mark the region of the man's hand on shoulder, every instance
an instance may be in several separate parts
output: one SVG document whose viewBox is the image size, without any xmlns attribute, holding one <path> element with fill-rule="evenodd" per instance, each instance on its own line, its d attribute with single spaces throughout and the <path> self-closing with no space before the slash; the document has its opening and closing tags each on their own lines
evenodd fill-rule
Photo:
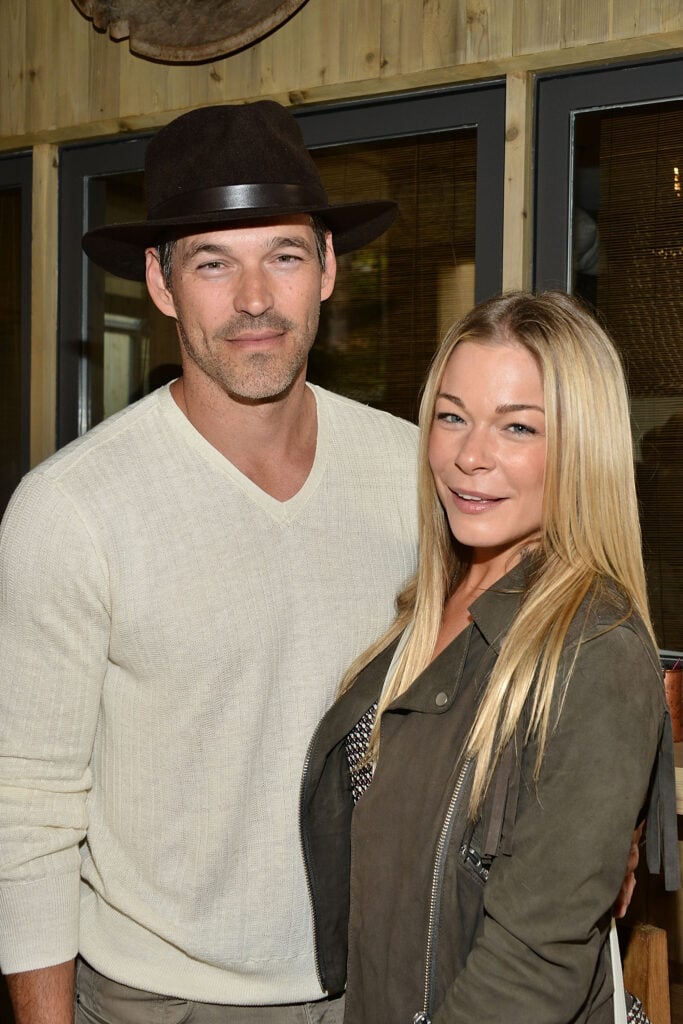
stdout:
<svg viewBox="0 0 683 1024">
<path fill-rule="evenodd" d="M 13 1008 L 16 1024 L 74 1024 L 74 961 L 72 960 L 55 966 L 7 975 L 6 980 Z"/>
<path fill-rule="evenodd" d="M 624 878 L 620 891 L 613 907 L 613 916 L 617 919 L 624 917 L 630 904 L 636 884 L 635 872 L 639 862 L 639 845 L 644 827 L 644 821 L 639 826 L 633 834 Z"/>
</svg>

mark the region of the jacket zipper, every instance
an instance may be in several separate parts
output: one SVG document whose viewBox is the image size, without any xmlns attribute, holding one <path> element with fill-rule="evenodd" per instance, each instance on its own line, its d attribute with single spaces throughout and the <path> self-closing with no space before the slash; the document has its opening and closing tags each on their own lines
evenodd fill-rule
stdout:
<svg viewBox="0 0 683 1024">
<path fill-rule="evenodd" d="M 445 857 L 454 816 L 460 802 L 461 794 L 473 759 L 469 758 L 462 765 L 453 791 L 439 837 L 434 860 L 429 911 L 424 977 L 424 1001 L 422 1010 L 414 1015 L 412 1024 L 431 1024 L 432 978 L 434 959 L 435 936 L 438 910 L 439 910 Z"/>
<path fill-rule="evenodd" d="M 322 723 L 319 723 L 312 736 L 307 749 L 301 779 L 299 798 L 299 819 L 298 824 L 305 878 L 313 922 L 314 965 L 321 990 L 326 996 L 327 988 L 321 965 L 317 938 L 319 927 L 313 890 L 310 874 L 308 853 L 303 825 L 303 808 L 305 784 L 310 764 L 313 747 Z"/>
</svg>

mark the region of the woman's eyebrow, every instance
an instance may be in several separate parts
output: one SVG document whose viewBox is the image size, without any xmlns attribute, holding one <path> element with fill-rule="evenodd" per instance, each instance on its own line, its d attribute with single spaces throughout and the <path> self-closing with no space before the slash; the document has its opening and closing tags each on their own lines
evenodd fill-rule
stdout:
<svg viewBox="0 0 683 1024">
<path fill-rule="evenodd" d="M 516 412 L 532 410 L 540 411 L 545 416 L 545 409 L 537 404 L 531 403 L 505 403 L 496 407 L 496 413 L 503 415 Z M 466 404 L 460 397 L 446 392 L 439 392 L 438 397 L 449 401 L 460 408 L 466 410 Z"/>
<path fill-rule="evenodd" d="M 536 410 L 544 414 L 545 414 L 545 409 L 537 404 L 529 403 L 507 403 L 497 407 L 496 412 L 502 414 L 531 410 Z"/>
<path fill-rule="evenodd" d="M 443 398 L 464 409 L 465 409 L 465 403 L 459 397 L 443 391 L 438 394 L 437 398 Z"/>
</svg>

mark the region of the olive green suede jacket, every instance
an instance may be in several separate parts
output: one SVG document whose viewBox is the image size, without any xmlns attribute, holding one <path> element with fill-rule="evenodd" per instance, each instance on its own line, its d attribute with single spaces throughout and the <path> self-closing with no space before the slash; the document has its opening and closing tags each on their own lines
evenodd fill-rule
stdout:
<svg viewBox="0 0 683 1024">
<path fill-rule="evenodd" d="M 472 625 L 439 655 L 383 716 L 380 757 L 371 786 L 353 809 L 344 738 L 378 696 L 393 653 L 393 646 L 378 656 L 324 718 L 311 743 L 301 793 L 302 834 L 313 904 L 321 983 L 331 995 L 344 990 L 348 933 L 348 977 L 345 1024 L 556 1024 L 613 1022 L 612 979 L 607 940 L 611 908 L 623 879 L 632 833 L 645 808 L 648 815 L 648 865 L 656 871 L 664 861 L 667 888 L 678 888 L 678 858 L 671 731 L 657 655 L 641 622 L 611 601 L 586 601 L 568 635 L 562 666 L 573 665 L 564 700 L 556 693 L 554 723 L 538 781 L 533 780 L 537 744 L 523 741 L 522 729 L 501 758 L 477 823 L 468 822 L 467 805 L 472 768 L 461 754 L 482 691 L 521 598 L 522 574 L 518 568 L 472 604 Z"/>
</svg>

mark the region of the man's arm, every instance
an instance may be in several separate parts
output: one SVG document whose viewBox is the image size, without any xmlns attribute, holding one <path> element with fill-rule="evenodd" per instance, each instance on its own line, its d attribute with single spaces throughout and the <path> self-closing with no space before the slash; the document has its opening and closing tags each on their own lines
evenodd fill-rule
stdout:
<svg viewBox="0 0 683 1024">
<path fill-rule="evenodd" d="M 30 473 L 14 496 L 0 530 L 0 722 L 0 968 L 6 977 L 72 961 L 78 949 L 80 856 L 79 847 L 89 826 L 86 803 L 91 784 L 91 758 L 106 667 L 110 628 L 107 581 L 101 554 L 73 502 L 51 479 Z"/>
<path fill-rule="evenodd" d="M 58 965 L 9 975 L 6 979 L 15 1017 L 16 1024 L 74 1024 L 74 959 Z"/>
</svg>

